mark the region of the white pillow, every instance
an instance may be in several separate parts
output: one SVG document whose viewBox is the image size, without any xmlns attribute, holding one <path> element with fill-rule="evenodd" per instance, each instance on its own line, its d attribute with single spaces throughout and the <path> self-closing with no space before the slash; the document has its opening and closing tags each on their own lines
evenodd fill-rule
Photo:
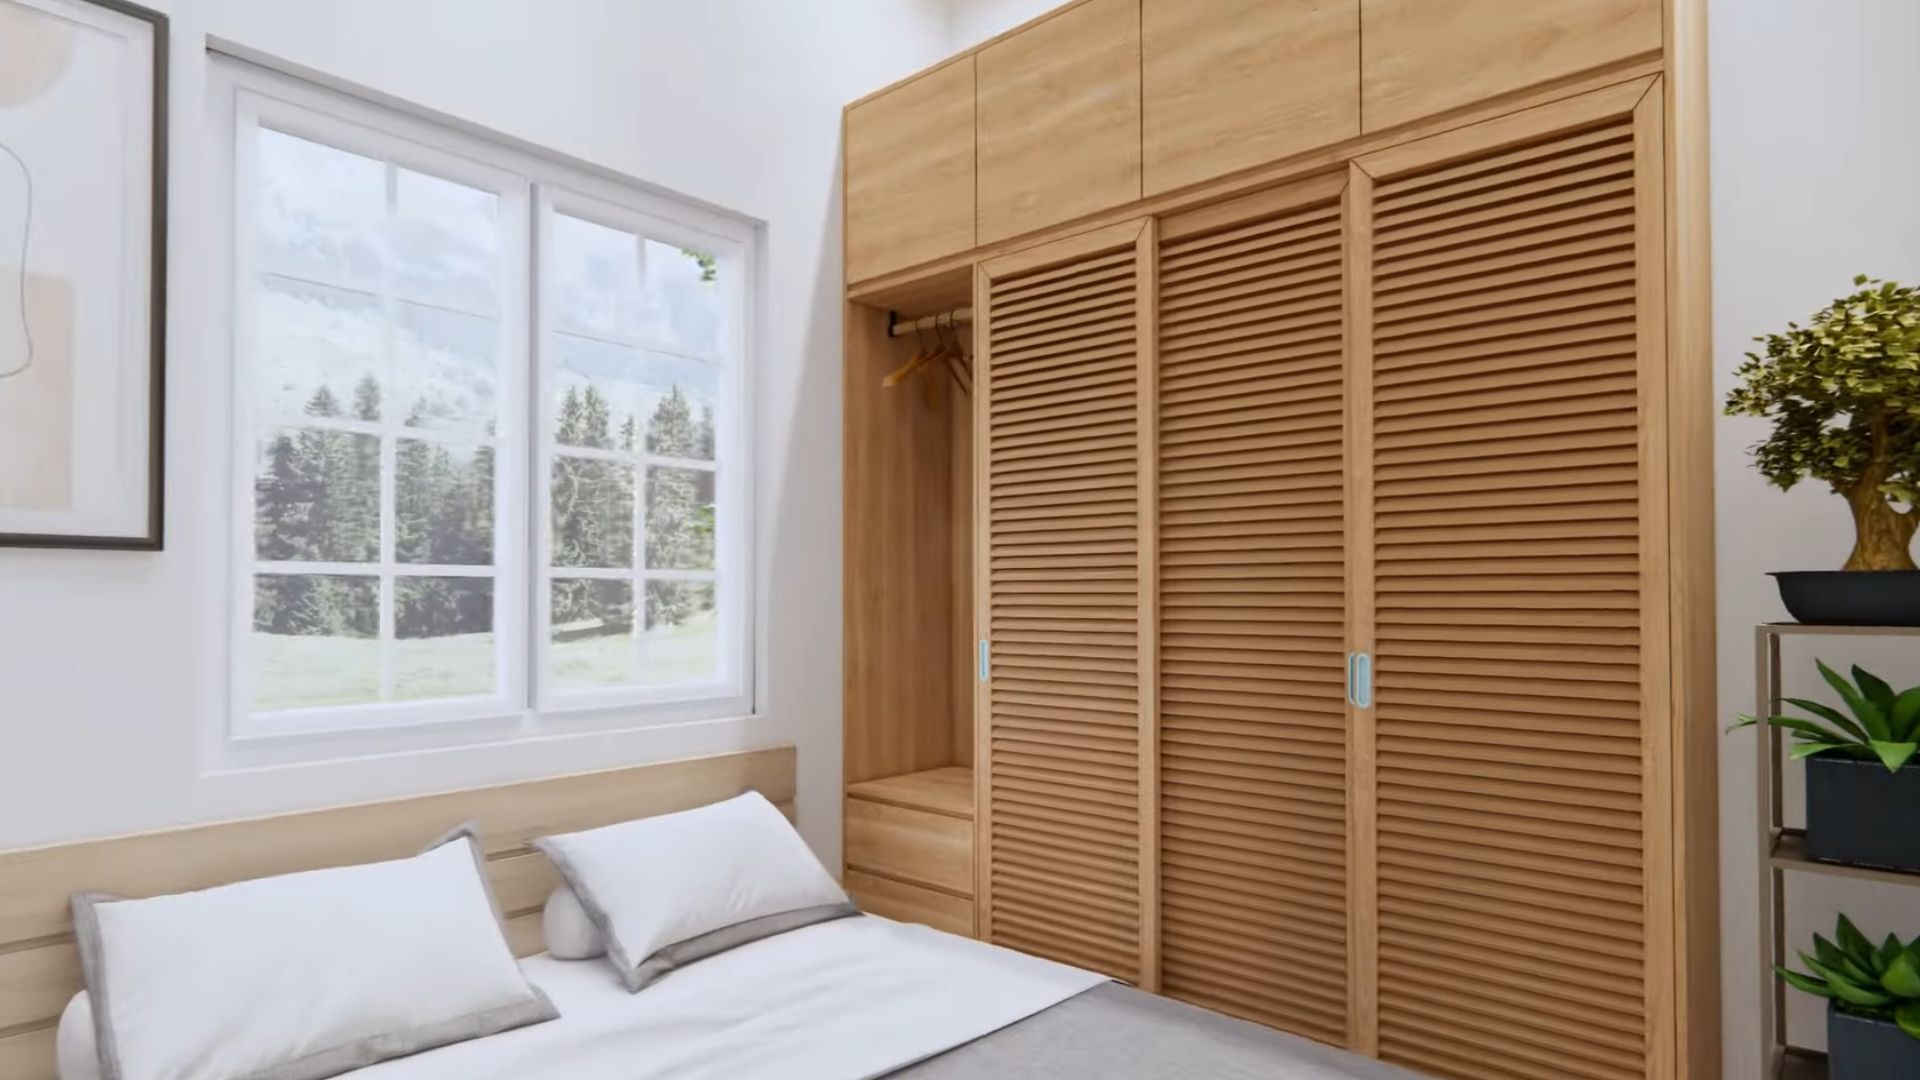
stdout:
<svg viewBox="0 0 1920 1080">
<path fill-rule="evenodd" d="M 133 900 L 81 895 L 74 900 L 75 925 L 95 1022 L 97 1049 L 103 1080 L 320 1080 L 377 1062 L 557 1017 L 548 999 L 522 975 L 497 921 L 472 836 L 464 834 L 414 858 L 254 880 L 192 893 Z"/>
<path fill-rule="evenodd" d="M 570 888 L 563 885 L 550 894 L 543 912 L 543 930 L 549 955 L 560 960 L 589 960 L 605 955 L 606 948 L 599 932 Z"/>
<path fill-rule="evenodd" d="M 93 1011 L 88 993 L 83 990 L 71 999 L 61 1015 L 56 1036 L 56 1066 L 59 1080 L 103 1080 L 96 1042 Z"/>
<path fill-rule="evenodd" d="M 759 793 L 751 793 L 693 810 L 535 841 L 554 862 L 601 935 L 609 955 L 629 990 L 637 991 L 679 966 L 780 932 L 859 912 L 780 812 Z"/>
</svg>

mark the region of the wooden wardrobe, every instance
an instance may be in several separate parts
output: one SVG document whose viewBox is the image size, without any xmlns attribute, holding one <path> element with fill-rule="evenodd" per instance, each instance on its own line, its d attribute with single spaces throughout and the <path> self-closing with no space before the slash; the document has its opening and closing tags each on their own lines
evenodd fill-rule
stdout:
<svg viewBox="0 0 1920 1080">
<path fill-rule="evenodd" d="M 1111 974 L 1138 986 L 1441 1076 L 1473 1080 L 1719 1078 L 1709 350 L 1707 332 L 1702 13 L 1679 0 L 1552 0 L 1518 13 L 1491 0 L 1084 0 L 850 107 L 847 115 L 845 880 L 866 907 Z M 969 363 L 882 385 L 931 340 L 915 321 L 936 313 L 968 329 Z"/>
</svg>

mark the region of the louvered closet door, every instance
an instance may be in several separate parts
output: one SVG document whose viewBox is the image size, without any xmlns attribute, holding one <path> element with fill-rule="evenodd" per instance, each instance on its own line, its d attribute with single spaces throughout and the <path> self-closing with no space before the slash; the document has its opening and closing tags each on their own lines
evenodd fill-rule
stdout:
<svg viewBox="0 0 1920 1080">
<path fill-rule="evenodd" d="M 1627 1080 L 1664 1073 L 1647 1003 L 1668 948 L 1667 914 L 1647 897 L 1665 892 L 1667 739 L 1662 231 L 1659 91 L 1643 81 L 1361 159 L 1371 179 L 1373 585 L 1376 685 L 1379 1051 L 1383 1057 L 1443 1076 L 1490 1080 Z"/>
<path fill-rule="evenodd" d="M 1336 1044 L 1347 1041 L 1347 826 L 1343 410 L 1345 335 L 1341 174 L 1336 181 L 1302 185 L 1164 221 L 1159 252 L 1159 433 L 1161 973 L 1163 992 L 1210 1008 Z"/>
<path fill-rule="evenodd" d="M 1135 222 L 987 264 L 981 271 L 975 308 L 986 313 L 975 384 L 981 411 L 981 603 L 991 667 L 978 718 L 982 929 L 995 943 L 1148 984 L 1152 949 L 1144 947 L 1143 888 L 1153 857 L 1142 845 L 1143 734 L 1150 703 L 1142 691 L 1140 296 L 1142 226 Z"/>
</svg>

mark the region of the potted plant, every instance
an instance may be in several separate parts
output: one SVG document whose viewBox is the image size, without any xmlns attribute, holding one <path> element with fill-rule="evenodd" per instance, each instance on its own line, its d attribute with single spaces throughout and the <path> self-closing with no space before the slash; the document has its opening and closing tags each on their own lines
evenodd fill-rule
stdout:
<svg viewBox="0 0 1920 1080">
<path fill-rule="evenodd" d="M 1828 484 L 1848 502 L 1855 526 L 1855 545 L 1842 570 L 1775 572 L 1786 607 L 1800 622 L 1869 625 L 1920 625 L 1920 574 L 1909 549 L 1920 514 L 1920 348 L 1920 290 L 1860 276 L 1853 282 L 1861 289 L 1816 313 L 1806 327 L 1790 323 L 1786 332 L 1759 337 L 1765 353 L 1750 353 L 1736 374 L 1741 384 L 1727 399 L 1726 414 L 1765 417 L 1773 422 L 1772 435 L 1752 448 L 1757 467 L 1770 481 L 1786 490 L 1808 477 Z"/>
<path fill-rule="evenodd" d="M 1818 660 L 1819 673 L 1844 701 L 1847 712 L 1808 699 L 1790 698 L 1785 701 L 1817 718 L 1770 716 L 1765 723 L 1792 732 L 1792 759 L 1806 759 L 1806 847 L 1809 857 L 1825 861 L 1920 871 L 1920 760 L 1920 686 L 1896 692 L 1886 681 L 1854 665 L 1851 681 Z M 1731 730 L 1761 723 L 1756 717 L 1742 714 Z"/>
<path fill-rule="evenodd" d="M 1920 937 L 1904 944 L 1893 934 L 1877 947 L 1844 915 L 1839 916 L 1835 942 L 1815 934 L 1815 955 L 1798 954 L 1810 974 L 1776 967 L 1777 974 L 1792 987 L 1828 1000 L 1828 1075 L 1831 1080 L 1909 1080 L 1920 1075 Z"/>
</svg>

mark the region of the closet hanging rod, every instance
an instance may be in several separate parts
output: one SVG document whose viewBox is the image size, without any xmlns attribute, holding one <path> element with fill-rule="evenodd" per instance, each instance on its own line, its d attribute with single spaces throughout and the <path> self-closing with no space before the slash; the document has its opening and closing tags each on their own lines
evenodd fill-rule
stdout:
<svg viewBox="0 0 1920 1080">
<path fill-rule="evenodd" d="M 973 318 L 972 308 L 960 308 L 950 312 L 942 313 L 904 321 L 898 319 L 897 314 L 890 313 L 889 336 L 898 337 L 920 332 L 972 322 Z"/>
</svg>

